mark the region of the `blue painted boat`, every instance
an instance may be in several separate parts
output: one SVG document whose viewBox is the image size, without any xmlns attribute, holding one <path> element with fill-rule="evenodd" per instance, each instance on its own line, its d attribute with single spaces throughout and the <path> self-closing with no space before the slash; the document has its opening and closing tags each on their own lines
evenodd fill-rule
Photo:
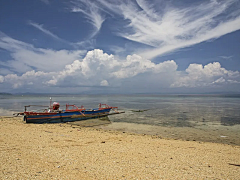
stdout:
<svg viewBox="0 0 240 180">
<path fill-rule="evenodd" d="M 117 107 L 112 107 L 106 104 L 99 104 L 98 108 L 92 109 L 85 109 L 82 105 L 80 108 L 75 105 L 72 105 L 66 104 L 66 109 L 64 110 L 60 110 L 59 107 L 60 107 L 59 103 L 55 102 L 51 105 L 50 101 L 50 106 L 42 111 L 27 111 L 27 108 L 33 106 L 38 106 L 36 105 L 31 105 L 25 106 L 25 111 L 20 113 L 17 113 L 17 115 L 23 115 L 24 117 L 24 121 L 26 121 L 26 123 L 60 123 L 77 121 L 89 119 L 93 118 L 97 118 L 105 116 L 108 116 L 111 110 L 115 112 L 110 114 L 119 114 L 118 110 L 117 112 Z M 40 106 L 43 107 L 47 107 L 45 106 Z"/>
</svg>

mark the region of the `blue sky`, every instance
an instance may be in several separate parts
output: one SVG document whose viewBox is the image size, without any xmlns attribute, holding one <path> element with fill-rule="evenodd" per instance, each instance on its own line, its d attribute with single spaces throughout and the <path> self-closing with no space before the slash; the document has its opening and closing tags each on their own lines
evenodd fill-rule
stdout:
<svg viewBox="0 0 240 180">
<path fill-rule="evenodd" d="M 9 0 L 0 2 L 0 92 L 22 93 L 26 92 L 47 93 L 166 93 L 196 93 L 219 92 L 240 92 L 240 0 L 204 0 L 198 1 L 184 0 L 180 1 L 174 0 L 169 1 L 159 0 L 74 0 L 70 1 L 42 0 L 31 0 L 19 1 Z"/>
</svg>

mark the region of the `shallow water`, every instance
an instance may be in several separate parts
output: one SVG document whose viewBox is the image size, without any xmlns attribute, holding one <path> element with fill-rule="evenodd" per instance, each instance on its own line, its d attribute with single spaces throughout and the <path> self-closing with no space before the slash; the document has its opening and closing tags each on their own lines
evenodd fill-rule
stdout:
<svg viewBox="0 0 240 180">
<path fill-rule="evenodd" d="M 7 116 L 12 115 L 13 112 L 19 112 L 24 111 L 24 106 L 31 104 L 38 105 L 49 105 L 49 97 L 60 103 L 60 108 L 64 109 L 67 103 L 79 106 L 83 105 L 87 108 L 96 108 L 99 103 L 105 103 L 114 106 L 118 106 L 120 111 L 125 111 L 124 114 L 109 116 L 111 124 L 103 127 L 102 128 L 141 133 L 159 135 L 169 138 L 190 140 L 218 142 L 240 145 L 239 139 L 240 135 L 240 96 L 231 96 L 227 95 L 222 96 L 210 95 L 170 95 L 166 96 L 162 95 L 26 95 L 0 95 L 0 116 Z"/>
</svg>

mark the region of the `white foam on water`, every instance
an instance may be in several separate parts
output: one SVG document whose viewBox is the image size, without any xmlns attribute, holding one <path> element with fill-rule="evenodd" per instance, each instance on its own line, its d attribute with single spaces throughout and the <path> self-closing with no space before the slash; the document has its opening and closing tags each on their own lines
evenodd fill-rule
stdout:
<svg viewBox="0 0 240 180">
<path fill-rule="evenodd" d="M 14 116 L 12 115 L 16 112 L 13 111 L 0 108 L 0 116 Z"/>
</svg>

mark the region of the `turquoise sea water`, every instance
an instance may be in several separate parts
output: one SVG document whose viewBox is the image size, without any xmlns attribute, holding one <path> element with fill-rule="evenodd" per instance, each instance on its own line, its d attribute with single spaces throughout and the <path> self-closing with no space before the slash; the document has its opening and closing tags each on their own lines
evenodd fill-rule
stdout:
<svg viewBox="0 0 240 180">
<path fill-rule="evenodd" d="M 211 138 L 211 132 L 215 132 L 214 136 L 222 142 L 225 142 L 240 145 L 239 136 L 240 138 L 240 96 L 236 95 L 0 95 L 0 116 L 7 116 L 12 115 L 13 112 L 20 112 L 24 111 L 24 106 L 29 105 L 49 105 L 49 98 L 52 97 L 52 101 L 60 102 L 60 108 L 64 110 L 67 103 L 79 106 L 83 105 L 87 108 L 96 108 L 100 102 L 112 106 L 118 106 L 120 111 L 125 111 L 124 114 L 109 116 L 109 118 L 112 123 L 110 128 L 144 133 L 162 135 L 168 133 L 158 132 L 163 130 L 158 128 L 168 128 L 163 131 L 171 130 L 174 135 L 179 134 L 177 138 L 181 138 L 190 132 L 192 132 L 191 137 L 197 140 L 207 134 L 210 133 L 205 139 Z M 196 136 L 197 138 L 193 137 L 195 132 Z M 148 127 L 147 131 L 144 127 Z"/>
</svg>

